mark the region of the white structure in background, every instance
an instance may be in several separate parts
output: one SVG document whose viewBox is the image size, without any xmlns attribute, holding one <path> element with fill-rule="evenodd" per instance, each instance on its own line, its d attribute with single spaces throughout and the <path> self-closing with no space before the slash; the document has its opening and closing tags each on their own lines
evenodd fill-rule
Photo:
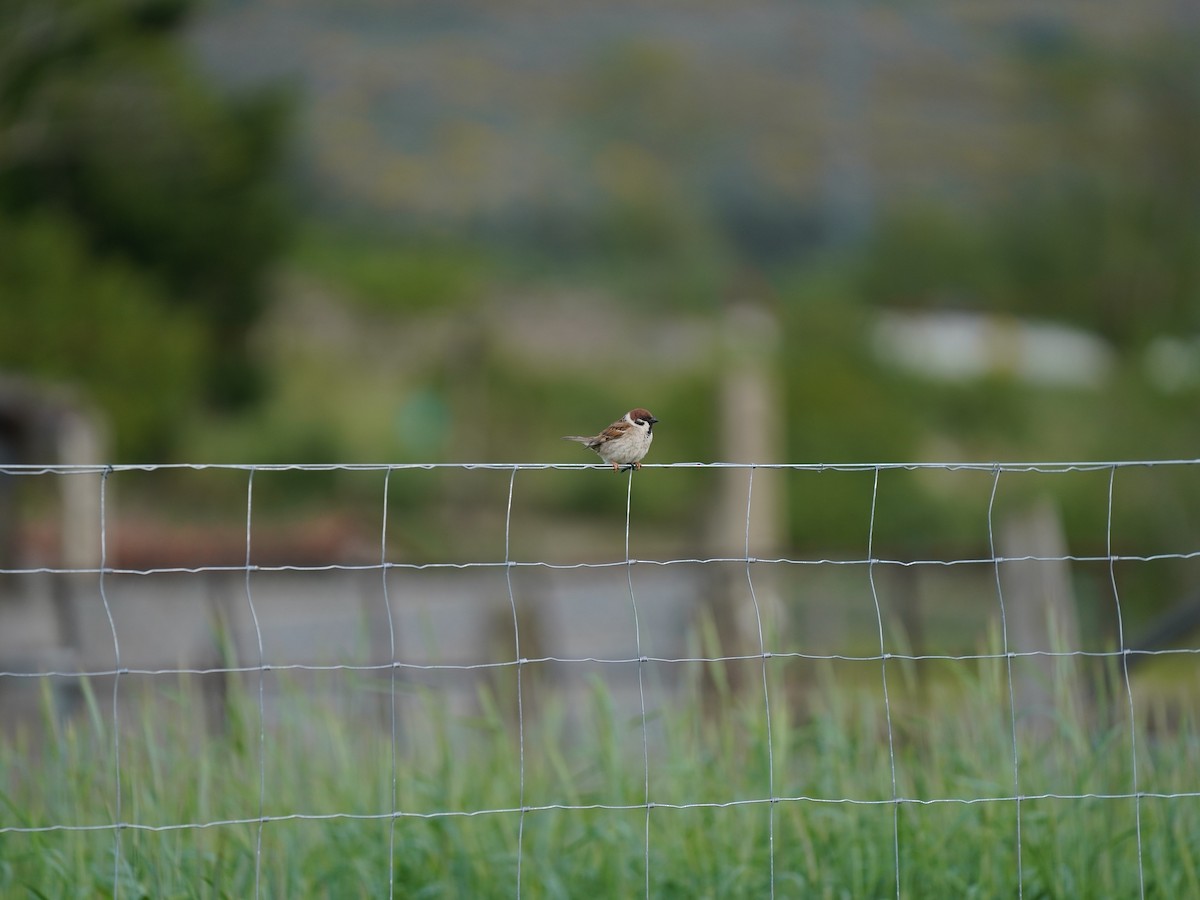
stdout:
<svg viewBox="0 0 1200 900">
<path fill-rule="evenodd" d="M 1098 387 L 1114 368 L 1114 350 L 1099 337 L 1068 326 L 970 312 L 931 312 L 927 313 L 882 313 L 873 328 L 872 343 L 880 359 L 932 377 L 954 380 L 969 379 L 992 375 L 1006 375 L 1032 383 L 1082 387 Z"/>
</svg>

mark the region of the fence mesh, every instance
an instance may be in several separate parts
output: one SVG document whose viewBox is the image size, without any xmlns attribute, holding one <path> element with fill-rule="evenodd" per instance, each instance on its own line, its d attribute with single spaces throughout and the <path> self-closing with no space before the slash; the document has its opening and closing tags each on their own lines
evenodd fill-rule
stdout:
<svg viewBox="0 0 1200 900">
<path fill-rule="evenodd" d="M 594 526 L 619 531 L 622 554 L 604 558 L 527 558 L 519 548 L 536 547 L 539 539 L 517 530 L 553 527 L 513 513 L 523 487 L 535 473 L 558 472 L 580 479 L 605 467 L 543 464 L 5 466 L 0 475 L 17 479 L 82 479 L 99 494 L 96 560 L 82 563 L 51 559 L 0 569 L 14 592 L 27 583 L 74 584 L 79 604 L 91 595 L 103 611 L 101 622 L 111 664 L 96 664 L 96 653 L 78 652 L 75 665 L 3 664 L 14 656 L 0 644 L 0 685 L 65 683 L 78 679 L 109 686 L 103 710 L 108 816 L 51 821 L 13 807 L 0 814 L 0 841 L 27 834 L 112 833 L 112 894 L 129 893 L 130 833 L 168 833 L 243 827 L 253 829 L 254 896 L 278 890 L 278 876 L 264 860 L 264 834 L 286 822 L 379 822 L 386 825 L 386 866 L 370 892 L 404 893 L 405 859 L 401 832 L 406 822 L 491 818 L 512 819 L 512 858 L 495 873 L 500 895 L 528 890 L 546 860 L 529 843 L 545 839 L 531 832 L 542 814 L 632 813 L 639 817 L 640 890 L 650 897 L 663 887 L 655 874 L 674 845 L 661 837 L 662 817 L 672 811 L 758 810 L 765 839 L 758 877 L 773 895 L 795 893 L 805 853 L 795 844 L 791 816 L 816 817 L 821 809 L 860 808 L 887 811 L 889 894 L 920 893 L 906 867 L 920 871 L 923 840 L 906 820 L 906 809 L 1004 807 L 1012 890 L 1020 896 L 1042 878 L 1044 838 L 1039 836 L 1046 803 L 1078 805 L 1080 815 L 1104 817 L 1114 805 L 1132 809 L 1127 875 L 1141 895 L 1163 889 L 1159 875 L 1147 873 L 1147 855 L 1162 857 L 1155 863 L 1195 873 L 1190 851 L 1163 851 L 1160 815 L 1147 825 L 1146 804 L 1200 801 L 1200 776 L 1158 777 L 1153 753 L 1143 745 L 1157 734 L 1147 723 L 1161 705 L 1151 690 L 1140 692 L 1130 668 L 1151 660 L 1188 661 L 1200 654 L 1186 630 L 1173 635 L 1174 645 L 1144 645 L 1132 638 L 1129 609 L 1137 609 L 1139 628 L 1153 624 L 1140 599 L 1130 602 L 1120 571 L 1163 563 L 1184 565 L 1200 556 L 1183 527 L 1177 547 L 1147 548 L 1131 536 L 1127 548 L 1115 526 L 1114 498 L 1123 478 L 1158 473 L 1200 475 L 1200 460 L 1145 460 L 1114 462 L 793 465 L 657 464 L 604 483 L 603 491 L 623 488 L 623 512 Z M 169 683 L 187 675 L 241 679 L 250 700 L 254 796 L 241 798 L 240 814 L 144 819 L 129 779 L 130 720 L 149 699 L 145 684 Z M 273 736 L 281 715 L 274 707 L 276 681 L 282 674 L 317 679 L 340 674 L 360 678 L 352 689 L 382 699 L 374 730 L 363 740 L 383 743 L 384 802 L 376 809 L 280 809 L 272 799 L 279 745 Z M 443 808 L 424 808 L 405 803 L 417 765 L 414 733 L 438 721 L 436 710 L 411 721 L 413 684 L 441 685 L 458 676 L 512 676 L 497 689 L 511 703 L 515 761 L 501 790 Z M 131 475 L 163 477 L 193 472 L 245 479 L 243 559 L 171 560 L 169 564 L 128 564 L 114 554 L 110 495 L 114 484 Z M 622 798 L 601 802 L 584 792 L 549 797 L 537 769 L 556 757 L 535 722 L 549 707 L 547 681 L 568 683 L 574 671 L 628 673 L 627 710 L 633 719 L 633 750 L 618 757 L 637 786 Z M 358 474 L 377 480 L 379 516 L 372 559 L 361 553 L 352 560 L 263 561 L 258 553 L 263 530 L 256 518 L 262 479 L 277 472 L 302 478 L 320 473 Z M 876 697 L 883 715 L 874 749 L 849 747 L 882 766 L 821 790 L 794 791 L 796 763 L 789 735 L 804 726 L 804 707 L 783 667 L 823 665 L 856 672 L 854 690 Z M 998 673 L 999 730 L 981 730 L 979 755 L 1002 762 L 985 783 L 928 780 L 920 770 L 921 750 L 914 751 L 914 726 L 934 701 L 920 698 L 919 673 L 966 665 Z M 249 637 L 236 653 L 211 662 L 156 663 L 151 648 L 132 646 L 137 606 L 123 607 L 129 583 L 176 585 L 204 577 L 238 581 L 240 597 L 225 597 L 225 614 L 244 623 Z M 473 559 L 471 539 L 435 560 L 397 549 L 393 534 L 397 502 L 398 483 L 412 472 L 439 472 L 449 480 L 479 471 L 504 482 L 492 520 L 502 521 L 502 541 Z M 693 796 L 681 796 L 676 785 L 659 793 L 655 775 L 672 751 L 663 722 L 678 708 L 724 690 L 739 707 L 756 709 L 743 720 L 763 732 L 747 743 L 759 757 L 743 763 L 757 772 L 755 790 L 738 796 L 715 796 L 720 779 L 699 782 Z M 860 518 L 860 552 L 803 554 L 756 546 L 756 506 L 764 490 L 779 491 L 778 482 L 762 487 L 766 473 L 813 477 L 846 474 L 866 480 L 868 504 L 836 515 Z M 638 545 L 667 546 L 655 532 L 675 529 L 635 503 L 644 483 L 672 470 L 693 470 L 713 479 L 735 476 L 745 481 L 737 528 L 742 546 L 715 553 L 652 555 Z M 275 655 L 288 614 L 270 578 L 307 579 L 360 578 L 368 631 L 369 652 L 329 660 L 327 651 L 305 659 L 307 643 Z M 987 594 L 971 587 L 960 603 L 986 609 L 992 632 L 969 647 L 943 647 L 929 637 L 918 647 L 892 610 L 892 573 L 957 571 L 988 574 Z M 1064 481 L 1086 478 L 1093 497 L 1081 507 L 1095 519 L 1079 553 L 1044 545 L 1006 554 L 999 504 L 1011 482 L 1028 474 Z M 1085 716 L 1116 724 L 1110 729 L 1095 728 L 1104 746 L 1080 745 L 1080 754 L 1109 754 L 1119 761 L 1121 778 L 1091 780 L 1044 765 L 1037 749 L 1054 740 L 1054 702 L 1065 702 L 1058 682 L 1037 686 L 1036 668 L 1096 663 L 1111 675 L 1105 698 L 1088 682 Z M 926 550 L 930 545 L 905 534 L 920 534 L 920 522 L 895 525 L 904 503 L 880 504 L 891 478 L 901 474 L 921 479 L 930 490 L 953 473 L 969 473 L 985 485 L 983 502 L 972 501 L 975 521 L 963 526 L 983 540 L 943 541 L 942 546 L 975 550 L 951 555 L 892 553 L 882 547 Z M 504 649 L 473 639 L 440 655 L 432 618 L 413 626 L 399 610 L 403 597 L 418 595 L 430 607 L 475 608 L 474 588 L 453 586 L 454 597 L 443 595 L 452 578 L 503 574 Z M 1039 621 L 1046 640 L 1033 646 L 1021 610 L 1044 602 L 1007 575 L 1019 563 L 1104 573 L 1087 581 L 1095 595 L 1079 605 L 1098 640 L 1066 643 L 1045 614 Z M 822 648 L 823 633 L 781 625 L 795 596 L 788 577 L 803 572 L 838 573 L 866 583 L 862 618 L 841 618 L 841 635 Z M 556 576 L 565 593 L 575 592 L 579 626 L 569 642 L 574 652 L 547 651 L 545 635 L 526 607 L 534 593 L 545 606 L 547 589 L 522 580 L 530 572 Z M 741 642 L 730 640 L 728 620 L 710 621 L 709 639 L 662 640 L 670 632 L 705 633 L 695 606 L 668 599 L 714 583 L 729 584 L 729 573 L 737 571 Z M 611 652 L 599 629 L 622 607 L 633 636 L 626 652 Z M 1192 759 L 1199 756 L 1194 718 L 1179 714 L 1170 726 Z M 643 578 L 663 571 L 691 579 L 681 591 Z M 710 685 L 726 676 L 721 667 L 752 673 L 733 688 Z M 1198 676 L 1191 668 L 1175 687 L 1195 700 Z M 1047 727 L 1028 698 L 1030 690 L 1053 710 Z M 703 687 L 690 694 L 673 673 L 687 669 Z M 668 600 L 690 617 L 662 622 Z M 797 514 L 818 522 L 828 509 L 807 507 Z M 603 612 L 587 611 L 592 594 L 603 597 Z M 568 580 L 577 573 L 598 578 L 597 586 Z M 478 630 L 485 636 L 499 628 L 495 617 Z M 622 576 L 618 606 L 610 573 Z M 432 578 L 418 589 L 400 578 Z M 861 677 L 861 667 L 875 667 L 874 676 Z M 174 778 L 187 779 L 197 774 L 178 770 Z M 946 764 L 933 752 L 927 765 Z M 588 650 L 594 626 L 598 647 Z M 954 601 L 941 608 L 956 615 Z"/>
</svg>

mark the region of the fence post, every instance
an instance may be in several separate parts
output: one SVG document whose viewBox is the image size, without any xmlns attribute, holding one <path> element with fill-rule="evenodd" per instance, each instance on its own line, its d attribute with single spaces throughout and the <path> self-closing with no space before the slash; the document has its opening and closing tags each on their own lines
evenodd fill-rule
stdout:
<svg viewBox="0 0 1200 900">
<path fill-rule="evenodd" d="M 722 368 L 717 411 L 720 459 L 740 463 L 772 463 L 782 459 L 782 391 L 778 369 L 779 343 L 777 320 L 763 304 L 740 300 L 728 309 L 721 339 Z M 716 471 L 716 493 L 708 529 L 711 552 L 716 556 L 738 558 L 748 555 L 757 559 L 776 556 L 784 542 L 786 515 L 786 475 L 782 470 L 754 469 L 752 492 L 748 497 L 751 473 L 744 469 L 725 469 Z M 705 602 L 714 627 L 720 655 L 753 655 L 760 651 L 758 617 L 747 587 L 745 566 L 720 566 L 720 576 L 708 581 Z M 766 639 L 780 631 L 782 614 L 770 567 L 750 565 L 750 573 Z M 731 688 L 740 687 L 739 666 L 729 666 L 727 672 Z"/>
<path fill-rule="evenodd" d="M 1066 538 L 1058 508 L 1046 497 L 1030 508 L 1003 521 L 1000 531 L 1000 553 L 1006 560 L 1002 567 L 1002 585 L 1007 616 L 1009 650 L 1018 653 L 1034 651 L 1069 651 L 1081 649 L 1077 607 L 1071 579 Z M 1080 711 L 1083 694 L 1071 657 L 1062 660 L 1049 656 L 1031 656 L 1020 659 L 1013 682 L 1015 713 L 1035 733 L 1044 733 L 1058 717 Z M 1067 709 L 1056 709 L 1056 704 L 1067 704 Z"/>
</svg>

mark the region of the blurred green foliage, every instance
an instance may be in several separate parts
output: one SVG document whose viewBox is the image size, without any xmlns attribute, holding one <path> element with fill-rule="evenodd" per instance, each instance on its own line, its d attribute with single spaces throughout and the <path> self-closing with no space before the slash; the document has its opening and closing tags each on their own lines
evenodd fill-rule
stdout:
<svg viewBox="0 0 1200 900">
<path fill-rule="evenodd" d="M 121 258 L 94 256 L 74 219 L 42 214 L 26 216 L 19 224 L 0 218 L 0 279 L 6 299 L 0 303 L 0 360 L 23 373 L 86 385 L 92 401 L 106 410 L 123 446 L 135 446 L 147 453 L 163 453 L 166 436 L 179 426 L 186 411 L 179 399 L 196 395 L 202 356 L 201 332 L 194 311 L 169 306 L 162 301 L 162 285 L 153 275 Z"/>
<path fill-rule="evenodd" d="M 380 242 L 377 234 L 355 230 L 336 230 L 309 225 L 298 237 L 289 260 L 300 269 L 344 291 L 346 299 L 364 310 L 405 315 L 437 311 L 467 310 L 479 302 L 485 289 L 485 278 L 495 271 L 494 255 L 479 247 L 460 242 L 423 238 L 402 242 Z"/>
<path fill-rule="evenodd" d="M 186 0 L 16 0 L 0 6 L 0 215 L 10 236 L 5 255 L 22 278 L 5 283 L 5 306 L 23 309 L 21 333 L 49 338 L 34 369 L 44 375 L 78 379 L 115 416 L 121 456 L 157 457 L 171 444 L 180 416 L 203 400 L 225 405 L 247 401 L 259 393 L 259 376 L 244 341 L 264 302 L 267 266 L 284 245 L 286 205 L 279 172 L 288 106 L 278 93 L 226 98 L 197 73 L 179 44 L 178 33 L 197 4 Z M 111 302 L 116 271 L 138 284 L 132 297 Z M 174 325 L 159 336 L 140 340 L 137 331 L 168 320 Z M 190 349 L 159 368 L 178 342 Z M 21 358 L 6 354 L 0 365 L 22 365 Z M 104 341 L 80 354 L 69 348 Z M 124 394 L 133 380 L 140 386 L 135 394 Z M 62 264 L 73 276 L 54 271 Z"/>
<path fill-rule="evenodd" d="M 1034 115 L 1035 129 L 1026 160 L 990 203 L 965 208 L 904 205 L 887 216 L 862 259 L 862 291 L 871 301 L 905 307 L 963 307 L 1055 319 L 1095 331 L 1122 348 L 1137 347 L 1163 333 L 1194 332 L 1200 325 L 1200 167 L 1200 61 L 1193 34 L 1132 41 L 1119 52 L 1071 41 L 1024 53 L 1016 63 L 1021 86 L 1014 100 Z"/>
</svg>

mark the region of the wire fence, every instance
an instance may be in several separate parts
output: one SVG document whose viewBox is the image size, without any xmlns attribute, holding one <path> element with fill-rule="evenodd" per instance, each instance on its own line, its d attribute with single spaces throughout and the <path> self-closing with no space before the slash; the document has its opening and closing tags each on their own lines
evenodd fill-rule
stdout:
<svg viewBox="0 0 1200 900">
<path fill-rule="evenodd" d="M 397 830 L 404 822 L 502 817 L 515 819 L 515 871 L 510 892 L 518 898 L 540 860 L 527 848 L 527 826 L 541 813 L 626 812 L 640 814 L 641 891 L 655 894 L 655 819 L 665 810 L 760 809 L 766 828 L 765 875 L 771 896 L 790 891 L 791 852 L 781 847 L 781 817 L 791 809 L 855 807 L 890 810 L 891 892 L 903 895 L 910 837 L 901 816 L 907 808 L 1004 806 L 1012 809 L 1012 891 L 1021 897 L 1032 878 L 1026 853 L 1031 807 L 1043 801 L 1125 803 L 1133 806 L 1132 838 L 1139 896 L 1154 892 L 1158 881 L 1146 872 L 1150 835 L 1143 813 L 1148 801 L 1200 801 L 1200 774 L 1161 790 L 1161 780 L 1147 780 L 1145 716 L 1129 665 L 1140 659 L 1189 660 L 1200 655 L 1198 646 L 1144 647 L 1132 639 L 1117 568 L 1200 558 L 1200 549 L 1124 553 L 1114 533 L 1114 488 L 1128 470 L 1200 472 L 1200 459 L 1097 462 L 817 464 L 813 465 L 649 464 L 624 479 L 623 556 L 607 559 L 560 561 L 520 558 L 515 550 L 513 509 L 523 473 L 543 471 L 584 472 L 607 466 L 545 464 L 211 465 L 2 466 L 0 477 L 91 478 L 97 491 L 98 556 L 92 564 L 39 563 L 0 569 L 3 577 L 90 580 L 111 640 L 111 665 L 9 667 L 0 654 L 0 684 L 73 678 L 112 679 L 106 712 L 111 754 L 111 817 L 102 821 L 23 822 L 19 813 L 0 813 L 0 840 L 15 835 L 112 832 L 112 895 L 120 895 L 129 833 L 169 833 L 243 826 L 254 829 L 254 896 L 270 892 L 264 877 L 264 830 L 275 823 L 362 821 L 388 824 L 387 896 L 397 893 Z M 123 715 L 142 698 L 125 686 L 131 677 L 243 676 L 257 714 L 255 795 L 245 815 L 174 821 L 141 821 L 123 785 Z M 284 673 L 360 673 L 384 678 L 389 804 L 379 811 L 277 812 L 268 801 L 269 736 L 268 675 Z M 402 704 L 397 702 L 402 679 L 416 673 L 505 672 L 514 676 L 517 766 L 512 774 L 516 802 L 431 809 L 405 808 L 399 787 L 407 769 Z M 633 670 L 638 747 L 633 756 L 639 794 L 628 802 L 546 801 L 530 795 L 532 715 L 528 707 L 535 666 L 580 667 L 587 665 Z M 744 664 L 759 667 L 740 702 L 760 708 L 763 778 L 755 794 L 720 800 L 656 796 L 652 770 L 657 764 L 654 721 L 661 711 L 650 697 L 653 666 Z M 922 663 L 996 664 L 1002 673 L 1006 771 L 973 793 L 935 796 L 919 791 L 898 771 L 908 737 L 894 706 L 903 666 Z M 785 662 L 877 664 L 873 692 L 882 702 L 885 796 L 863 796 L 846 783 L 835 793 L 789 791 L 783 762 L 775 756 L 795 718 L 783 712 L 791 703 L 770 667 Z M 162 474 L 172 472 L 225 472 L 245 479 L 244 558 L 240 563 L 126 566 L 114 565 L 109 494 L 114 477 L 128 473 Z M 1044 789 L 1043 779 L 1030 777 L 1019 666 L 1026 662 L 1099 660 L 1115 668 L 1122 759 L 1129 763 L 1121 789 Z M 111 590 L 115 579 L 207 576 L 236 577 L 253 638 L 243 659 L 215 664 L 138 665 L 117 624 Z M 380 478 L 380 522 L 374 561 L 256 563 L 257 479 L 273 473 L 374 473 Z M 264 640 L 259 578 L 272 572 L 312 578 L 321 573 L 376 574 L 383 650 L 369 660 L 274 662 Z M 504 479 L 503 553 L 495 558 L 435 560 L 395 559 L 388 528 L 395 480 L 415 471 L 486 471 Z M 502 571 L 511 632 L 512 657 L 449 660 L 404 657 L 392 578 L 400 573 L 458 573 Z M 757 477 L 765 473 L 858 473 L 870 480 L 869 507 L 862 510 L 864 550 L 844 556 L 760 555 L 752 537 Z M 880 480 L 892 473 L 972 472 L 990 480 L 985 512 L 986 552 L 945 558 L 884 556 L 878 550 Z M 651 558 L 638 552 L 634 498 L 642 481 L 672 468 L 745 476 L 741 511 L 742 553 Z M 956 652 L 905 646 L 886 621 L 881 574 L 891 570 L 952 570 L 963 566 L 990 569 L 990 597 L 998 627 L 998 644 Z M 522 586 L 514 576 L 526 571 L 624 573 L 623 603 L 632 619 L 633 643 L 628 653 L 539 653 L 522 612 Z M 749 613 L 748 642 L 731 650 L 705 648 L 656 654 L 647 640 L 647 601 L 635 573 L 670 569 L 701 573 L 740 568 Z M 1067 478 L 1095 472 L 1105 487 L 1102 552 L 1073 553 L 1041 550 L 1005 555 L 1000 543 L 997 498 L 1007 478 L 1027 472 Z M 1001 574 L 1013 563 L 1098 567 L 1104 571 L 1113 630 L 1112 646 L 1028 647 L 1015 639 L 1012 606 L 1020 600 Z M 767 585 L 774 573 L 811 568 L 850 571 L 864 576 L 870 599 L 870 629 L 857 637 L 870 647 L 835 652 L 794 645 L 768 611 Z"/>
</svg>

